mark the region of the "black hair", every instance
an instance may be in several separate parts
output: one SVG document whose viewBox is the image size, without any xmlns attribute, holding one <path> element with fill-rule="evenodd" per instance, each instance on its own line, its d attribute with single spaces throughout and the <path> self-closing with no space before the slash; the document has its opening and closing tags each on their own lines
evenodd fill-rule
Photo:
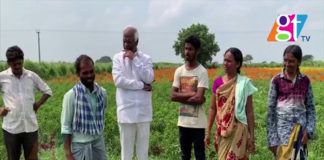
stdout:
<svg viewBox="0 0 324 160">
<path fill-rule="evenodd" d="M 23 60 L 24 59 L 24 55 L 23 51 L 19 47 L 15 45 L 16 46 L 12 46 L 8 48 L 6 52 L 7 62 L 12 62 L 16 60 L 21 59 Z"/>
<path fill-rule="evenodd" d="M 74 66 L 75 64 L 76 73 L 78 74 L 80 71 L 80 65 L 82 61 L 88 60 L 92 62 L 92 64 L 94 64 L 93 60 L 87 55 L 80 55 L 76 60 Z"/>
<path fill-rule="evenodd" d="M 195 48 L 196 49 L 200 49 L 201 45 L 200 39 L 197 37 L 193 35 L 192 35 L 188 37 L 187 37 L 184 42 L 187 43 L 188 43 L 192 44 Z"/>
<path fill-rule="evenodd" d="M 287 53 L 292 53 L 292 54 L 300 63 L 302 60 L 302 51 L 300 47 L 301 46 L 295 45 L 289 45 L 285 50 L 283 54 L 284 57 Z"/>
<path fill-rule="evenodd" d="M 242 65 L 243 61 L 243 58 L 242 53 L 238 48 L 232 47 L 228 49 L 227 49 L 224 54 L 224 57 L 226 53 L 229 52 L 233 55 L 236 62 L 239 63 L 240 63 L 240 65 L 237 69 L 237 73 L 241 74 L 240 73 L 240 69 Z"/>
</svg>

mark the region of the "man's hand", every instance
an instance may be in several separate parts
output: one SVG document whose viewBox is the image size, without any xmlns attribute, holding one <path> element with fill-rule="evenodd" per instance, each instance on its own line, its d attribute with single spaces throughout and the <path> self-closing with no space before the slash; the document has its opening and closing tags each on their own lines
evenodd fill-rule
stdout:
<svg viewBox="0 0 324 160">
<path fill-rule="evenodd" d="M 125 52 L 123 58 L 126 58 L 127 57 L 131 60 L 133 60 L 135 56 L 136 56 L 134 52 L 130 50 L 125 50 Z"/>
<path fill-rule="evenodd" d="M 145 84 L 144 82 L 144 85 L 143 90 L 146 91 L 152 91 L 152 86 L 149 84 Z"/>
<path fill-rule="evenodd" d="M 38 102 L 35 102 L 37 103 L 34 103 L 33 108 L 35 112 L 35 114 L 40 107 L 42 105 Z"/>
<path fill-rule="evenodd" d="M 75 160 L 73 156 L 72 157 L 72 153 L 68 154 L 66 154 L 65 158 L 66 156 L 66 160 Z"/>
<path fill-rule="evenodd" d="M 307 132 L 305 129 L 303 132 L 302 140 L 302 144 L 305 145 L 306 145 L 308 141 L 308 137 Z"/>
<path fill-rule="evenodd" d="M 0 115 L 2 116 L 6 116 L 7 114 L 10 110 L 8 107 L 4 107 L 0 108 Z"/>
<path fill-rule="evenodd" d="M 184 94 L 189 97 L 192 97 L 196 95 L 196 92 L 189 92 L 185 93 L 181 93 Z"/>
<path fill-rule="evenodd" d="M 201 100 L 197 95 L 196 97 L 196 93 L 186 101 L 191 102 L 202 101 L 203 104 L 205 101 L 205 97 L 203 96 Z"/>
<path fill-rule="evenodd" d="M 66 160 L 75 160 L 71 151 L 71 149 L 72 135 L 70 134 L 63 134 L 64 146 L 64 148 Z"/>
</svg>

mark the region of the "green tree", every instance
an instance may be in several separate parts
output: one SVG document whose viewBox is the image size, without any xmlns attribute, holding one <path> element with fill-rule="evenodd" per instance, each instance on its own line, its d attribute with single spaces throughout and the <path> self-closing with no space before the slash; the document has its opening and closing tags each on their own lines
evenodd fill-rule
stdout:
<svg viewBox="0 0 324 160">
<path fill-rule="evenodd" d="M 248 54 L 244 56 L 243 59 L 244 62 L 251 64 L 251 62 L 253 59 L 252 55 Z"/>
<path fill-rule="evenodd" d="M 313 60 L 314 56 L 313 58 L 313 55 L 305 55 L 302 57 L 302 61 Z"/>
<path fill-rule="evenodd" d="M 183 58 L 185 57 L 184 52 L 184 40 L 191 35 L 194 35 L 200 38 L 201 44 L 200 53 L 197 58 L 198 62 L 205 66 L 212 61 L 212 56 L 216 56 L 217 52 L 220 50 L 218 45 L 215 41 L 215 35 L 207 31 L 209 30 L 206 25 L 200 24 L 193 24 L 188 28 L 184 29 L 184 28 L 180 30 L 178 34 L 178 38 L 175 42 L 173 46 L 174 49 L 176 53 L 176 55 L 181 55 L 182 59 Z"/>
<path fill-rule="evenodd" d="M 108 56 L 104 56 L 99 59 L 95 61 L 97 62 L 95 63 L 108 63 L 112 62 L 112 59 Z"/>
</svg>

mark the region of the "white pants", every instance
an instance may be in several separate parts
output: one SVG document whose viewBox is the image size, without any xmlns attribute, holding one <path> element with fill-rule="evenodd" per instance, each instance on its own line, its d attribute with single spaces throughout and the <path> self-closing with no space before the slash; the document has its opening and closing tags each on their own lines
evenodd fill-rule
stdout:
<svg viewBox="0 0 324 160">
<path fill-rule="evenodd" d="M 148 160 L 149 137 L 150 135 L 150 122 L 143 122 L 141 123 L 119 123 L 120 140 L 121 144 L 121 159 L 124 160 L 133 160 L 134 144 L 136 144 L 136 151 L 138 160 Z"/>
</svg>

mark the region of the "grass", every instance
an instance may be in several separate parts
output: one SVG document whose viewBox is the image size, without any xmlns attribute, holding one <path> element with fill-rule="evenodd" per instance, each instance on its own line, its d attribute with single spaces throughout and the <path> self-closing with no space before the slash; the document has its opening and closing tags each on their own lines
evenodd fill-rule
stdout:
<svg viewBox="0 0 324 160">
<path fill-rule="evenodd" d="M 180 159 L 180 152 L 178 138 L 178 129 L 177 125 L 178 109 L 178 104 L 170 101 L 170 94 L 171 82 L 162 82 L 153 84 L 153 121 L 151 124 L 150 148 L 149 153 L 150 159 Z M 57 135 L 54 137 L 55 147 L 53 150 L 41 150 L 40 155 L 40 159 L 51 159 L 54 154 L 55 159 L 64 159 L 63 142 L 60 133 L 60 119 L 63 94 L 73 87 L 74 83 L 58 83 L 50 82 L 49 84 L 53 91 L 53 96 L 42 107 L 37 114 L 40 129 L 39 130 L 40 139 L 42 144 L 48 144 L 50 141 L 50 134 L 54 133 Z M 272 159 L 272 154 L 267 150 L 266 131 L 267 101 L 267 96 L 269 85 L 269 81 L 263 80 L 261 81 L 253 81 L 253 83 L 259 90 L 253 97 L 253 105 L 255 113 L 255 122 L 256 126 L 255 130 L 256 138 L 256 153 L 249 158 L 253 160 L 268 160 Z M 113 83 L 102 83 L 101 85 L 107 90 L 109 103 L 105 117 L 105 143 L 109 159 L 120 159 L 120 149 L 119 134 L 116 115 L 115 88 Z M 309 159 L 314 160 L 319 160 L 324 159 L 324 95 L 320 93 L 324 90 L 324 84 L 321 82 L 312 82 L 315 98 L 317 115 L 316 134 L 315 140 L 309 144 Z M 1 129 L 0 134 L 0 160 L 6 159 L 6 151 Z M 206 104 L 203 106 L 207 115 L 211 94 L 211 88 L 206 92 Z M 216 154 L 214 149 L 205 151 L 208 159 L 216 159 Z M 212 85 L 212 81 L 210 81 L 210 88 Z M 37 98 L 41 97 L 38 93 Z M 2 101 L 0 106 L 3 106 Z"/>
</svg>

